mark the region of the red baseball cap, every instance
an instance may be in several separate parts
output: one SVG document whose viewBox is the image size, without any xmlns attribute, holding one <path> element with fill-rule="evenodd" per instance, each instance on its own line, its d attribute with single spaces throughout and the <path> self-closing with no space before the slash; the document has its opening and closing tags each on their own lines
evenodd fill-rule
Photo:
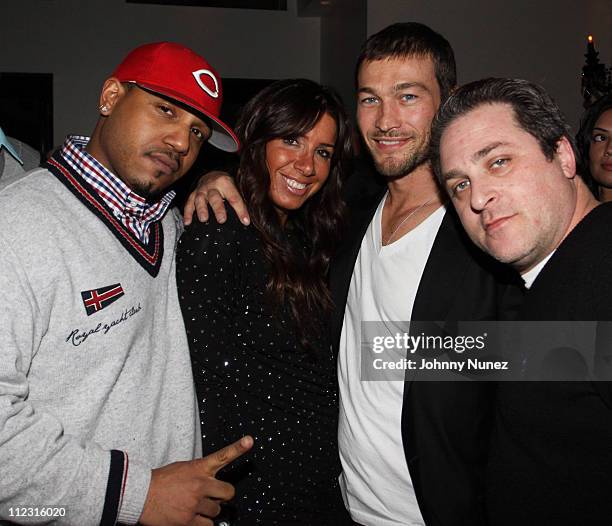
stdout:
<svg viewBox="0 0 612 526">
<path fill-rule="evenodd" d="M 151 91 L 177 100 L 207 117 L 210 121 L 212 132 L 209 142 L 221 150 L 235 152 L 239 147 L 239 142 L 233 130 L 219 119 L 222 102 L 222 88 L 221 79 L 207 61 L 192 50 L 179 44 L 168 42 L 158 42 L 144 45 L 132 50 L 111 75 L 122 82 L 131 82 Z"/>
</svg>

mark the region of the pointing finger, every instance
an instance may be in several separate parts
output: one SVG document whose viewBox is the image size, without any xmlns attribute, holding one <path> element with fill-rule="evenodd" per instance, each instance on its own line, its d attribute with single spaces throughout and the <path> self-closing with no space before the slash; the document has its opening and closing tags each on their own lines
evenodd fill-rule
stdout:
<svg viewBox="0 0 612 526">
<path fill-rule="evenodd" d="M 253 445 L 253 438 L 247 435 L 239 440 L 215 452 L 208 455 L 202 459 L 201 463 L 210 476 L 215 476 L 219 470 L 229 464 L 248 451 Z"/>
</svg>

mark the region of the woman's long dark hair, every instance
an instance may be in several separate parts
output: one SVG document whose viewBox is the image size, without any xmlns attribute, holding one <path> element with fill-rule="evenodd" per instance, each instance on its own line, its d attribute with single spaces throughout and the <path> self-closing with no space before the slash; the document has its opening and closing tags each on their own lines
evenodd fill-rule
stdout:
<svg viewBox="0 0 612 526">
<path fill-rule="evenodd" d="M 612 93 L 608 93 L 596 101 L 586 109 L 581 119 L 580 128 L 576 135 L 576 143 L 580 158 L 579 165 L 579 172 L 595 196 L 599 197 L 599 184 L 594 180 L 590 171 L 590 149 L 592 132 L 595 125 L 600 116 L 606 111 L 612 108 Z"/>
<path fill-rule="evenodd" d="M 302 348 L 311 350 L 308 334 L 317 329 L 317 320 L 331 310 L 332 304 L 327 282 L 327 275 L 330 259 L 339 240 L 345 212 L 345 206 L 341 196 L 342 184 L 351 154 L 351 130 L 342 102 L 333 90 L 306 79 L 290 79 L 275 82 L 257 94 L 245 107 L 236 127 L 241 143 L 241 160 L 236 180 L 240 191 L 246 202 L 253 224 L 262 236 L 264 254 L 269 264 L 270 275 L 267 287 L 267 298 L 275 304 L 287 302 L 295 319 Z M 296 232 L 306 240 L 306 253 L 288 241 L 277 212 L 269 196 L 270 180 L 266 162 L 266 144 L 273 139 L 303 136 L 311 130 L 326 113 L 337 123 L 336 140 L 327 181 L 317 193 L 306 201 L 300 209 L 290 212 L 285 227 Z"/>
</svg>

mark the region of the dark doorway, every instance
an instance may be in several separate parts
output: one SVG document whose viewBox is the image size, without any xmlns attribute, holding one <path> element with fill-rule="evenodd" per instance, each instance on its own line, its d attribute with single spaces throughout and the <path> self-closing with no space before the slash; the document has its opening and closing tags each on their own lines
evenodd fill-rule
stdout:
<svg viewBox="0 0 612 526">
<path fill-rule="evenodd" d="M 53 75 L 36 73 L 18 73 L 0 72 L 0 126 L 7 136 L 13 137 L 29 145 L 39 151 L 43 159 L 53 146 Z"/>
</svg>

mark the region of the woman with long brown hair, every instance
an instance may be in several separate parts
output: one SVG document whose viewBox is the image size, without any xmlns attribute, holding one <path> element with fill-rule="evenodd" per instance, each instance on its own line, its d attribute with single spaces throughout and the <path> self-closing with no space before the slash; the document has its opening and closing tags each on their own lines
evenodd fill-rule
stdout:
<svg viewBox="0 0 612 526">
<path fill-rule="evenodd" d="M 340 191 L 350 151 L 350 129 L 341 101 L 333 91 L 306 79 L 279 81 L 266 88 L 247 104 L 236 128 L 242 145 L 240 165 L 235 177 L 253 222 L 244 227 L 231 213 L 226 223 L 195 223 L 186 230 L 178 247 L 177 272 L 180 298 L 190 345 L 201 416 L 204 453 L 216 450 L 219 445 L 248 433 L 255 437 L 253 452 L 223 475 L 237 486 L 233 509 L 224 510 L 231 524 L 274 524 L 333 525 L 350 523 L 343 506 L 337 480 L 340 470 L 337 449 L 337 393 L 335 359 L 331 350 L 327 325 L 332 303 L 326 281 L 329 262 L 340 235 L 344 211 Z"/>
</svg>

